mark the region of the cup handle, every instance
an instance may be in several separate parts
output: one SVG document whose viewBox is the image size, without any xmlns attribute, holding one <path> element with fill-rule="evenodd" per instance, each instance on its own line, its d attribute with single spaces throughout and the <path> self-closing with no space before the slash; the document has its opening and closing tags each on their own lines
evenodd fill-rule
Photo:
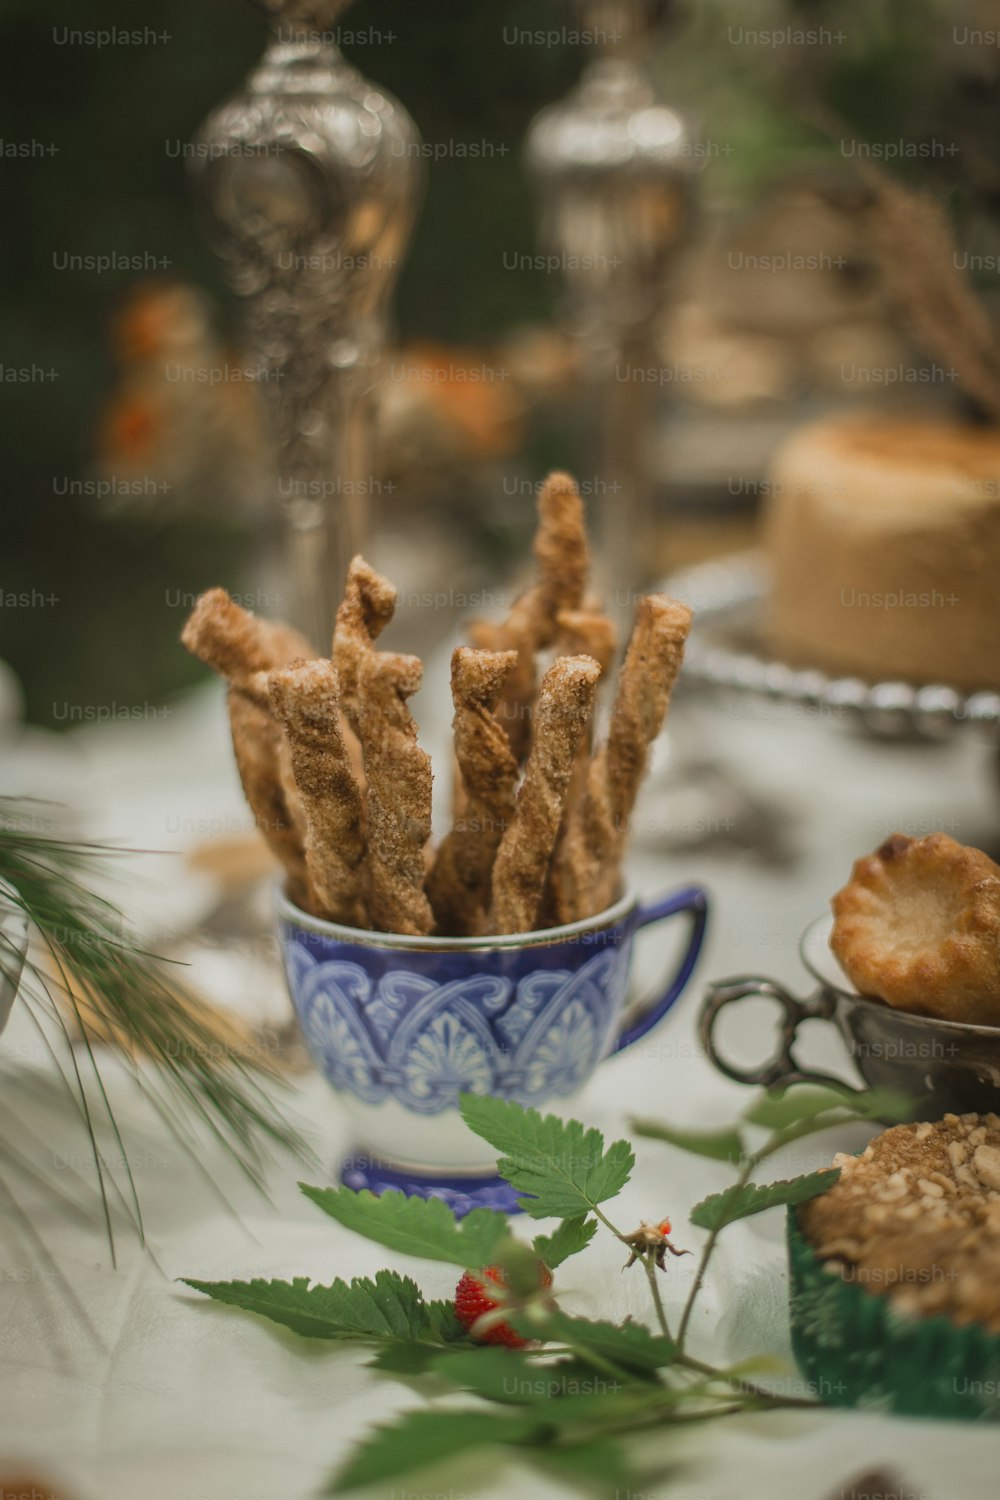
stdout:
<svg viewBox="0 0 1000 1500">
<path fill-rule="evenodd" d="M 801 1067 L 793 1052 L 798 1027 L 808 1019 L 833 1019 L 836 998 L 821 990 L 815 996 L 805 1000 L 798 999 L 776 982 L 763 977 L 745 975 L 708 986 L 699 1017 L 698 1028 L 700 1042 L 709 1058 L 721 1073 L 739 1083 L 780 1090 L 801 1082 L 830 1087 L 853 1094 L 865 1092 L 834 1076 Z M 762 997 L 774 1000 L 781 1006 L 783 1013 L 778 1049 L 770 1059 L 756 1068 L 742 1068 L 726 1060 L 718 1051 L 714 1033 L 719 1016 L 727 1006 L 751 997 Z"/>
<path fill-rule="evenodd" d="M 680 964 L 664 991 L 637 1014 L 633 1011 L 623 1022 L 623 1028 L 611 1052 L 621 1052 L 645 1035 L 655 1026 L 678 997 L 689 979 L 699 956 L 705 936 L 708 907 L 707 893 L 700 886 L 688 886 L 663 896 L 638 909 L 635 931 L 678 913 L 687 913 L 690 919 L 688 943 Z"/>
</svg>

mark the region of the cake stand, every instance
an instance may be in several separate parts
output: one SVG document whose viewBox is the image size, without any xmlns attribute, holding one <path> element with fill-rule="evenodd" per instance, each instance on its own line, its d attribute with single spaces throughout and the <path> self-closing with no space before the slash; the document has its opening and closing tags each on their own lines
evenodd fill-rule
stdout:
<svg viewBox="0 0 1000 1500">
<path fill-rule="evenodd" d="M 795 667 L 770 655 L 762 636 L 761 617 L 771 580 L 766 558 L 758 551 L 745 551 L 705 562 L 674 573 L 661 585 L 666 592 L 688 604 L 696 615 L 685 653 L 684 676 L 686 683 L 797 703 L 858 721 L 871 733 L 883 738 L 940 740 L 966 726 L 981 726 L 995 733 L 1000 721 L 1000 693 L 985 690 L 969 693 L 946 684 L 867 680 L 857 677 L 832 676 L 818 669 Z"/>
</svg>

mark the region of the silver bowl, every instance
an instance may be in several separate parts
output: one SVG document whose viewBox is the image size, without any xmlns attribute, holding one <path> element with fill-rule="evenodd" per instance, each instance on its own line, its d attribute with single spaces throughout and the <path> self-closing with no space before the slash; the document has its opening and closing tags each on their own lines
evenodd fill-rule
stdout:
<svg viewBox="0 0 1000 1500">
<path fill-rule="evenodd" d="M 804 932 L 799 953 L 817 988 L 807 999 L 800 999 L 766 976 L 739 976 L 708 986 L 699 1017 L 699 1039 L 712 1062 L 726 1076 L 740 1083 L 780 1090 L 801 1082 L 859 1091 L 836 1076 L 802 1066 L 794 1051 L 798 1029 L 809 1020 L 829 1021 L 839 1033 L 865 1087 L 887 1087 L 913 1099 L 913 1118 L 937 1119 L 947 1112 L 1000 1112 L 1000 1028 L 948 1021 L 895 1009 L 879 999 L 858 994 L 844 974 L 828 945 L 833 917 L 825 916 L 812 923 Z M 778 1043 L 771 1057 L 760 1066 L 743 1066 L 723 1054 L 715 1034 L 721 1013 L 732 1004 L 752 997 L 772 999 L 781 1009 Z"/>
</svg>

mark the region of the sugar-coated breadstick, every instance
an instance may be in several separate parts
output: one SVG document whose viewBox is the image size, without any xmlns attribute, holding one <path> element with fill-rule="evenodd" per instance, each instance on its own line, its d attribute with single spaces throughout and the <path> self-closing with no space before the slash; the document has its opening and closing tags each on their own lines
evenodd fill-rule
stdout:
<svg viewBox="0 0 1000 1500">
<path fill-rule="evenodd" d="M 460 646 L 453 652 L 451 674 L 455 755 L 464 793 L 452 828 L 438 849 L 428 881 L 428 891 L 439 934 L 453 936 L 477 934 L 485 931 L 490 901 L 491 874 L 496 850 L 514 815 L 518 767 L 506 733 L 492 714 L 505 682 L 517 661 L 515 652 L 493 653 Z"/>
<path fill-rule="evenodd" d="M 235 754 L 247 798 L 266 842 L 286 870 L 288 894 L 300 907 L 343 924 L 412 936 L 488 936 L 581 919 L 605 909 L 616 898 L 628 829 L 652 741 L 662 728 L 692 617 L 685 606 L 658 594 L 641 600 L 623 664 L 606 742 L 592 752 L 594 706 L 598 679 L 609 670 L 615 652 L 615 627 L 587 596 L 588 553 L 582 501 L 572 478 L 556 472 L 539 489 L 534 579 L 500 622 L 472 625 L 476 649 L 458 648 L 451 660 L 456 794 L 452 826 L 435 855 L 430 850 L 432 772 L 407 703 L 423 677 L 419 658 L 379 650 L 376 643 L 395 612 L 396 589 L 357 556 L 350 565 L 328 660 L 318 660 L 303 638 L 284 623 L 257 620 L 218 588 L 200 597 L 183 632 L 184 645 L 227 680 Z M 551 666 L 538 684 L 540 654 Z"/>
<path fill-rule="evenodd" d="M 655 593 L 641 599 L 620 676 L 608 738 L 591 759 L 582 800 L 571 816 L 561 843 L 554 878 L 560 922 L 576 920 L 604 910 L 615 899 L 620 882 L 620 865 L 628 834 L 630 818 L 645 770 L 650 746 L 662 728 L 671 694 L 681 666 L 692 614 L 685 604 Z"/>
<path fill-rule="evenodd" d="M 616 627 L 609 617 L 598 609 L 586 609 L 572 610 L 566 609 L 559 612 L 557 616 L 558 631 L 557 646 L 559 654 L 575 655 L 580 654 L 588 655 L 597 661 L 602 673 L 606 672 L 613 661 L 617 643 Z"/>
<path fill-rule="evenodd" d="M 566 902 L 560 894 L 561 846 L 569 834 L 571 824 L 581 805 L 585 792 L 593 742 L 594 720 L 591 716 L 576 753 L 562 821 L 551 863 L 540 915 L 541 925 L 553 925 L 565 920 Z M 560 612 L 557 621 L 559 628 L 556 649 L 561 654 L 590 656 L 599 664 L 603 681 L 613 661 L 617 644 L 617 632 L 613 621 L 597 608 Z"/>
<path fill-rule="evenodd" d="M 316 915 L 348 925 L 366 926 L 364 898 L 365 862 L 364 808 L 342 732 L 337 672 L 331 661 L 298 661 L 268 674 L 269 698 L 276 716 L 283 727 L 290 749 L 291 764 L 305 819 L 305 857 Z"/>
<path fill-rule="evenodd" d="M 234 755 L 243 791 L 258 828 L 269 848 L 285 870 L 288 896 L 298 906 L 309 909 L 310 895 L 301 826 L 292 812 L 287 791 L 279 772 L 282 744 L 281 730 L 270 713 L 246 694 L 230 687 L 227 700 Z"/>
<path fill-rule="evenodd" d="M 575 480 L 567 473 L 555 472 L 548 476 L 539 494 L 539 520 L 533 545 L 539 577 L 533 594 L 538 625 L 536 633 L 539 646 L 548 646 L 555 637 L 558 612 L 578 608 L 583 600 L 589 568 L 589 554 L 583 506 Z"/>
<path fill-rule="evenodd" d="M 560 826 L 575 755 L 592 711 L 600 669 L 596 661 L 584 656 L 559 656 L 543 677 L 534 714 L 532 744 L 513 819 L 500 844 L 493 869 L 490 927 L 496 934 L 531 930 L 538 915 L 551 855 Z"/>
<path fill-rule="evenodd" d="M 429 934 L 434 917 L 424 889 L 425 849 L 431 830 L 432 775 L 430 757 L 417 746 L 417 729 L 405 701 L 420 687 L 422 668 L 420 658 L 370 650 L 363 653 L 357 680 L 356 726 L 362 749 L 367 786 L 368 864 L 369 868 L 368 909 L 373 929 L 412 935 Z"/>
<path fill-rule="evenodd" d="M 516 650 L 518 660 L 508 679 L 495 714 L 507 731 L 511 746 L 520 761 L 527 752 L 531 736 L 531 715 L 536 689 L 536 652 L 552 644 L 556 634 L 558 612 L 578 608 L 583 598 L 589 565 L 584 510 L 575 482 L 568 474 L 552 473 L 541 488 L 538 501 L 538 522 L 533 548 L 537 566 L 537 581 L 515 600 L 504 622 L 473 622 L 472 636 L 475 646 L 492 651 Z"/>
<path fill-rule="evenodd" d="M 285 622 L 263 620 L 238 606 L 222 588 L 213 588 L 199 597 L 183 629 L 181 638 L 185 648 L 236 688 L 245 688 L 252 675 L 283 664 L 297 657 L 308 658 L 314 654 L 303 637 Z"/>
<path fill-rule="evenodd" d="M 396 589 L 364 561 L 360 554 L 352 560 L 348 571 L 343 598 L 337 613 L 332 653 L 339 677 L 341 700 L 353 728 L 357 709 L 360 671 L 364 658 L 394 614 Z"/>
<path fill-rule="evenodd" d="M 470 623 L 469 634 L 475 648 L 494 654 L 513 652 L 515 661 L 493 715 L 505 731 L 512 752 L 519 764 L 527 752 L 531 735 L 530 715 L 536 690 L 536 643 L 530 618 L 516 600 L 509 615 L 502 622 L 474 621 Z"/>
<path fill-rule="evenodd" d="M 272 715 L 266 693 L 266 673 L 296 655 L 312 656 L 308 643 L 285 623 L 263 621 L 238 606 L 221 587 L 201 595 L 181 634 L 184 646 L 231 684 L 227 700 L 235 758 L 244 792 L 263 838 L 286 871 L 289 897 L 298 905 L 310 905 L 310 898 L 304 847 L 304 826 L 283 735 Z"/>
</svg>

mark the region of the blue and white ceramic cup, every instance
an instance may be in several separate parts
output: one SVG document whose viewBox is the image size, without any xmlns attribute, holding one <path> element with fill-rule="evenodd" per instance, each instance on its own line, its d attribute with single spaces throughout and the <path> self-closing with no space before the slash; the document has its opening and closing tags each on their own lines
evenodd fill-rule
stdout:
<svg viewBox="0 0 1000 1500">
<path fill-rule="evenodd" d="M 312 917 L 278 895 L 279 934 L 289 989 L 311 1057 L 338 1095 L 352 1123 L 358 1148 L 343 1164 L 341 1178 L 348 1186 L 442 1197 L 460 1214 L 479 1204 L 512 1210 L 517 1197 L 495 1174 L 495 1152 L 466 1128 L 456 1105 L 461 1092 L 490 1094 L 540 1108 L 564 1105 L 576 1095 L 604 1058 L 633 1044 L 659 1022 L 687 984 L 703 942 L 707 907 L 705 891 L 692 885 L 640 906 L 630 893 L 599 915 L 572 924 L 525 934 L 472 938 L 413 937 L 357 930 Z M 624 1014 L 634 936 L 640 928 L 682 913 L 691 924 L 683 957 L 661 992 L 639 1015 Z"/>
</svg>

